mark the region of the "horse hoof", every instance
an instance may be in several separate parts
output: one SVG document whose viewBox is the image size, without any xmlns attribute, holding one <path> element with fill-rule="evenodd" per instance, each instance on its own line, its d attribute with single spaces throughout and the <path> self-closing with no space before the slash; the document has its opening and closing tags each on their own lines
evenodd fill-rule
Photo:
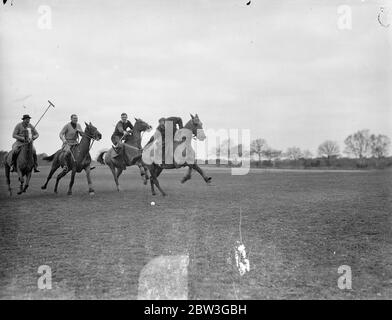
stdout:
<svg viewBox="0 0 392 320">
<path fill-rule="evenodd" d="M 212 177 L 209 177 L 206 179 L 206 183 L 211 183 Z"/>
<path fill-rule="evenodd" d="M 95 195 L 95 192 L 89 192 L 89 194 L 90 196 Z"/>
<path fill-rule="evenodd" d="M 24 192 L 20 191 L 16 193 L 18 194 L 19 195 L 20 195 Z"/>
<path fill-rule="evenodd" d="M 72 195 L 72 192 L 67 192 L 67 195 L 70 195 L 68 196 Z"/>
<path fill-rule="evenodd" d="M 41 188 L 42 190 L 46 190 L 46 186 L 41 186 Z"/>
</svg>

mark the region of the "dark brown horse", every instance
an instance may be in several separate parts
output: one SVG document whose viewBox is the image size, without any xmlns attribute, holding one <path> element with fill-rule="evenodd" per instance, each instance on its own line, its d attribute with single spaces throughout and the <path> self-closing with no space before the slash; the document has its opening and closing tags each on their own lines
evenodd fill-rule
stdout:
<svg viewBox="0 0 392 320">
<path fill-rule="evenodd" d="M 159 185 L 158 177 L 164 169 L 177 169 L 183 167 L 188 167 L 188 174 L 180 181 L 183 183 L 190 179 L 192 170 L 196 170 L 202 177 L 206 183 L 211 183 L 211 177 L 206 176 L 203 171 L 196 162 L 195 152 L 191 146 L 191 142 L 192 138 L 196 138 L 201 141 L 202 141 L 206 138 L 202 124 L 197 114 L 194 117 L 191 113 L 191 118 L 182 129 L 179 129 L 175 134 L 173 145 L 173 150 L 168 151 L 173 153 L 173 161 L 170 163 L 167 162 L 166 155 L 161 155 L 166 161 L 156 161 L 156 159 L 151 159 L 149 155 L 150 151 L 149 148 L 145 147 L 145 153 L 143 153 L 143 162 L 150 172 L 150 179 L 152 195 L 155 195 L 154 184 L 158 189 L 164 197 L 166 194 Z M 166 145 L 165 149 L 169 147 Z M 184 155 L 185 153 L 185 157 L 181 157 Z"/>
<path fill-rule="evenodd" d="M 142 120 L 135 117 L 136 122 L 135 122 L 133 131 L 132 135 L 127 135 L 123 144 L 123 153 L 126 158 L 126 165 L 128 166 L 137 165 L 140 170 L 141 176 L 145 184 L 147 184 L 148 176 L 148 172 L 147 168 L 143 166 L 141 159 L 142 149 L 141 147 L 142 133 L 151 129 L 151 126 Z M 117 190 L 120 191 L 120 186 L 118 180 L 123 170 L 123 166 L 121 161 L 115 157 L 115 153 L 112 147 L 110 150 L 101 152 L 98 157 L 97 160 L 99 163 L 108 165 L 113 175 Z"/>
<path fill-rule="evenodd" d="M 17 194 L 19 195 L 23 193 L 27 190 L 34 166 L 33 147 L 33 143 L 31 135 L 31 131 L 26 129 L 24 132 L 25 140 L 20 150 L 16 160 L 16 168 L 20 185 L 20 189 Z M 10 183 L 10 172 L 11 168 L 10 164 L 11 160 L 11 153 L 7 153 L 9 154 L 5 157 L 5 163 L 4 161 L 5 169 L 6 179 L 8 187 L 9 195 L 12 196 L 12 191 Z M 24 177 L 27 177 L 25 182 Z"/>
<path fill-rule="evenodd" d="M 89 152 L 91 147 L 91 140 L 98 141 L 102 138 L 101 133 L 90 122 L 89 124 L 85 123 L 86 127 L 79 145 L 75 146 L 72 150 L 72 157 L 65 157 L 65 152 L 61 149 L 54 154 L 48 157 L 45 157 L 44 160 L 53 161 L 52 167 L 45 184 L 40 189 L 46 189 L 49 181 L 56 170 L 61 166 L 64 170 L 58 174 L 55 185 L 54 192 L 57 193 L 59 181 L 71 170 L 71 178 L 68 191 L 68 195 L 72 195 L 72 187 L 74 183 L 75 174 L 85 170 L 89 188 L 89 192 L 92 196 L 94 192 L 92 185 L 90 174 L 91 168 L 90 169 L 91 157 Z"/>
</svg>

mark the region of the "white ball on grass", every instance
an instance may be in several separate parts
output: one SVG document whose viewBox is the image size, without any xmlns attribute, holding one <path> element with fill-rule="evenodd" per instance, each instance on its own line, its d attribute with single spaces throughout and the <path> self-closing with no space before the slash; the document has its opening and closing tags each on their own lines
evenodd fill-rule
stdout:
<svg viewBox="0 0 392 320">
<path fill-rule="evenodd" d="M 151 206 L 155 206 L 155 202 L 153 200 L 151 203 Z"/>
</svg>

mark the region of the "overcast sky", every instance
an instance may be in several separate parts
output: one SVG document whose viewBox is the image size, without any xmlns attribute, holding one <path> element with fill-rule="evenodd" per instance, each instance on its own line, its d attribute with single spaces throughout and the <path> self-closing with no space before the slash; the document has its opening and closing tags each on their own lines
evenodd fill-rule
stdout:
<svg viewBox="0 0 392 320">
<path fill-rule="evenodd" d="M 78 113 L 80 121 L 91 121 L 105 137 L 93 146 L 93 157 L 101 149 L 111 147 L 110 136 L 122 112 L 141 118 L 155 127 L 161 116 L 181 116 L 186 123 L 190 113 L 198 113 L 206 129 L 234 128 L 250 129 L 252 139 L 262 137 L 273 147 L 284 150 L 291 146 L 298 146 L 316 153 L 317 146 L 326 139 L 337 140 L 343 150 L 343 140 L 348 134 L 363 128 L 392 137 L 392 67 L 391 60 L 392 28 L 382 27 L 376 18 L 384 1 L 267 1 L 253 0 L 248 7 L 245 0 L 213 0 L 74 1 L 35 1 L 9 0 L 6 5 L 0 4 L 0 149 L 10 149 L 12 142 L 12 130 L 24 113 L 30 113 L 33 125 L 47 106 L 48 98 L 56 104 L 38 126 L 40 137 L 35 144 L 38 152 L 52 153 L 60 147 L 59 132 L 72 113 Z M 342 4 L 350 4 L 352 9 L 352 30 L 337 29 L 337 7 Z M 37 24 L 40 17 L 38 9 L 41 4 L 49 5 L 52 12 L 52 28 L 47 30 L 40 29 Z M 386 4 L 392 11 L 392 1 Z"/>
</svg>

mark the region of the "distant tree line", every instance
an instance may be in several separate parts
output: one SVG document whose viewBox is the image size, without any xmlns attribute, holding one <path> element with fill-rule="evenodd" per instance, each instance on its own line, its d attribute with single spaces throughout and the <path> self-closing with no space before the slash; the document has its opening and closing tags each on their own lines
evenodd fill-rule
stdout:
<svg viewBox="0 0 392 320">
<path fill-rule="evenodd" d="M 216 164 L 221 166 L 221 164 L 233 166 L 240 165 L 241 157 L 251 157 L 251 166 L 256 167 L 297 168 L 345 168 L 349 169 L 356 168 L 381 168 L 392 167 L 392 157 L 388 157 L 392 140 L 388 136 L 381 134 L 371 134 L 369 130 L 365 129 L 349 135 L 344 141 L 343 157 L 339 145 L 336 141 L 328 140 L 321 143 L 318 147 L 316 157 L 310 150 L 302 150 L 297 146 L 288 147 L 286 151 L 276 149 L 269 146 L 265 139 L 259 138 L 252 141 L 250 147 L 249 154 L 245 154 L 245 150 L 241 144 L 233 145 L 229 139 L 223 141 L 216 149 Z M 38 155 L 39 165 L 47 165 L 48 163 L 42 159 L 47 156 L 44 152 Z M 4 161 L 7 151 L 0 151 L 0 166 L 3 166 Z M 212 163 L 209 158 L 206 163 Z M 226 161 L 221 160 L 226 157 Z"/>
<path fill-rule="evenodd" d="M 297 168 L 345 168 L 349 169 L 360 168 L 381 168 L 392 167 L 392 157 L 388 157 L 391 144 L 391 140 L 388 136 L 381 134 L 371 134 L 369 130 L 365 129 L 349 135 L 344 141 L 344 148 L 342 153 L 337 141 L 327 140 L 321 143 L 316 151 L 316 157 L 310 150 L 302 150 L 297 146 L 288 147 L 286 151 L 276 149 L 269 146 L 265 139 L 259 138 L 251 141 L 250 150 L 251 162 L 251 166 L 256 167 Z M 234 165 L 238 164 L 234 155 L 238 157 L 244 156 L 242 145 L 231 146 L 229 140 L 225 140 L 217 149 L 217 164 L 220 166 L 222 150 L 226 150 L 225 154 L 229 160 L 226 164 L 230 165 Z"/>
</svg>

